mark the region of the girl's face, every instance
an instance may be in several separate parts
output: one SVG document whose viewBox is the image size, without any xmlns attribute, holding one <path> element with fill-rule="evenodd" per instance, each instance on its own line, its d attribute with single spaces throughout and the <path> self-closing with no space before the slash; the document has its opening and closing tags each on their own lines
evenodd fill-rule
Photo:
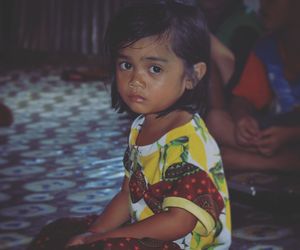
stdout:
<svg viewBox="0 0 300 250">
<path fill-rule="evenodd" d="M 147 37 L 139 40 L 130 46 L 120 50 L 116 63 L 116 79 L 119 93 L 123 100 L 130 108 L 134 112 L 142 114 L 153 114 L 165 110 L 177 101 L 182 95 L 186 88 L 191 89 L 194 85 L 185 75 L 185 68 L 182 60 L 176 56 L 172 50 L 168 39 L 162 39 L 158 40 L 156 36 L 152 37 Z"/>
</svg>

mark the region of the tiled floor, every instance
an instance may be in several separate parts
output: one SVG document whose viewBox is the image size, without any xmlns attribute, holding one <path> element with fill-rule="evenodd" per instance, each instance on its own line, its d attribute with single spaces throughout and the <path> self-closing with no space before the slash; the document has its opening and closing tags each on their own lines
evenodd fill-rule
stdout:
<svg viewBox="0 0 300 250">
<path fill-rule="evenodd" d="M 123 176 L 122 159 L 123 152 L 126 146 L 126 137 L 130 121 L 127 116 L 115 113 L 110 107 L 109 91 L 101 81 L 87 82 L 70 82 L 62 81 L 60 77 L 63 69 L 59 66 L 44 66 L 34 70 L 11 70 L 0 76 L 0 100 L 4 101 L 13 111 L 15 119 L 14 124 L 8 128 L 0 128 L 0 249 L 20 250 L 25 249 L 26 245 L 45 223 L 57 218 L 65 216 L 82 216 L 87 214 L 100 212 L 108 201 L 118 190 Z M 229 181 L 232 186 L 234 199 L 232 209 L 234 228 L 234 236 L 232 249 L 293 249 L 300 245 L 300 217 L 299 210 L 284 210 L 276 213 L 266 212 L 253 207 L 245 202 L 256 196 L 254 192 L 264 190 L 254 185 L 277 182 L 282 179 L 278 176 L 251 174 L 244 175 L 236 174 L 228 176 Z M 299 185 L 291 188 L 294 198 L 299 200 Z M 293 202 L 284 204 L 287 207 L 293 206 Z M 248 195 L 248 197 L 236 197 L 240 194 Z M 288 176 L 287 183 L 291 184 Z"/>
</svg>

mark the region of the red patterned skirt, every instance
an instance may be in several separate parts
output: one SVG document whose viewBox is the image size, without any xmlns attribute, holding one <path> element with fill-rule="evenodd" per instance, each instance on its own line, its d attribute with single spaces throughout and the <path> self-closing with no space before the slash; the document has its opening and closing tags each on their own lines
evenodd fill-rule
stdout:
<svg viewBox="0 0 300 250">
<path fill-rule="evenodd" d="M 180 247 L 176 243 L 172 242 L 165 242 L 152 239 L 141 239 L 143 240 L 132 238 L 113 238 L 102 240 L 88 244 L 75 246 L 66 248 L 65 246 L 71 238 L 75 236 L 86 232 L 90 226 L 98 216 L 93 215 L 82 218 L 62 218 L 55 221 L 45 226 L 40 232 L 33 240 L 30 244 L 27 250 L 180 250 Z"/>
</svg>

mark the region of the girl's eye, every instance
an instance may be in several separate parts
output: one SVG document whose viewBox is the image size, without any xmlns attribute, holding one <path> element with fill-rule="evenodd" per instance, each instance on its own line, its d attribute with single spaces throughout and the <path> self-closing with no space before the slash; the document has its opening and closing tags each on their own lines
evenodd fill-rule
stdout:
<svg viewBox="0 0 300 250">
<path fill-rule="evenodd" d="M 119 66 L 121 69 L 122 70 L 129 70 L 133 67 L 132 66 L 129 62 L 121 62 L 119 65 Z"/>
<path fill-rule="evenodd" d="M 160 73 L 162 70 L 159 66 L 151 66 L 150 68 L 150 72 L 156 74 Z"/>
</svg>

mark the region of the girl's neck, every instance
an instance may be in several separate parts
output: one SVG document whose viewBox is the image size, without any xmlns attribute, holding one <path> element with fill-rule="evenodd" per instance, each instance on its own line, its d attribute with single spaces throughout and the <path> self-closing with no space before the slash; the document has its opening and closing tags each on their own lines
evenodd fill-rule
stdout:
<svg viewBox="0 0 300 250">
<path fill-rule="evenodd" d="M 186 111 L 182 111 L 178 110 L 176 111 L 170 112 L 170 113 L 166 115 L 161 117 L 157 117 L 157 114 L 149 114 L 145 115 L 145 119 L 142 128 L 139 133 L 136 143 L 136 144 L 141 146 L 144 145 L 152 144 L 153 143 L 159 139 L 168 132 L 173 129 L 183 125 L 190 121 L 191 120 L 193 115 Z"/>
</svg>

